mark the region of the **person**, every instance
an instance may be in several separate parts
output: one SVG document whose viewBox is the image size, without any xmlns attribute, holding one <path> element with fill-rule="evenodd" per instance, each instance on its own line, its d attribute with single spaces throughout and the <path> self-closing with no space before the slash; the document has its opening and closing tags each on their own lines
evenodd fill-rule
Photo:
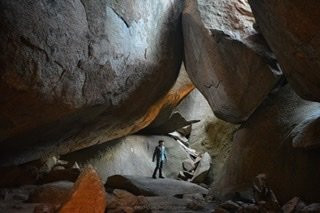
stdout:
<svg viewBox="0 0 320 213">
<path fill-rule="evenodd" d="M 164 142 L 163 140 L 159 140 L 159 145 L 157 146 L 156 147 L 153 154 L 153 158 L 152 161 L 154 162 L 156 157 L 156 166 L 153 173 L 153 178 L 156 179 L 156 174 L 159 169 L 159 178 L 164 178 L 163 173 L 162 175 L 162 171 L 164 160 L 168 161 L 167 160 L 166 149 L 165 150 Z"/>
</svg>

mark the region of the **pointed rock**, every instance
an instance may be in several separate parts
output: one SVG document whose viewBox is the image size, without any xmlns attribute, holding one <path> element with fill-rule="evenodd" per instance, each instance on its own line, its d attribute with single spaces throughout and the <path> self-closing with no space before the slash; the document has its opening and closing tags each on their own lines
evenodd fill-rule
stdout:
<svg viewBox="0 0 320 213">
<path fill-rule="evenodd" d="M 60 213 L 78 213 L 87 212 L 104 213 L 107 205 L 106 195 L 103 184 L 95 170 L 91 167 L 87 167 L 81 174 L 77 180 L 72 190 L 71 196 L 67 202 L 61 207 Z"/>
</svg>

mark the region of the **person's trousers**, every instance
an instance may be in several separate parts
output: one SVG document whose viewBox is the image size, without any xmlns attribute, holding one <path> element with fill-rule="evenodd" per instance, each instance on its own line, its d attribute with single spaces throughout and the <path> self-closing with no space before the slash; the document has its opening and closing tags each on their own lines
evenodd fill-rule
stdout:
<svg viewBox="0 0 320 213">
<path fill-rule="evenodd" d="M 162 177 L 162 172 L 163 164 L 163 160 L 157 160 L 155 169 L 153 175 L 153 177 L 156 177 L 157 172 L 159 169 L 159 177 Z"/>
</svg>

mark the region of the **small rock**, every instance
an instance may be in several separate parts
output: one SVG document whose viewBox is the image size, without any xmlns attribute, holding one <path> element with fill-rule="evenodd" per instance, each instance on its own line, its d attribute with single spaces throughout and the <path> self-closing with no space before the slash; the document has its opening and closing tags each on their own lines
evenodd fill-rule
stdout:
<svg viewBox="0 0 320 213">
<path fill-rule="evenodd" d="M 205 201 L 205 200 L 202 194 L 198 193 L 195 193 L 191 194 L 184 194 L 182 198 L 184 199 L 188 199 L 200 201 Z"/>
<path fill-rule="evenodd" d="M 40 204 L 36 206 L 35 205 L 34 212 L 35 213 L 55 213 L 56 211 L 55 207 L 53 205 L 47 204 Z"/>
<path fill-rule="evenodd" d="M 300 210 L 304 208 L 305 206 L 305 204 L 299 199 L 301 198 L 295 197 L 293 198 L 282 207 L 282 211 L 285 213 L 292 213 Z"/>
<path fill-rule="evenodd" d="M 300 211 L 303 213 L 319 213 L 320 211 L 320 203 L 315 203 L 311 204 L 305 207 Z"/>
<path fill-rule="evenodd" d="M 42 163 L 44 161 L 43 165 L 42 165 L 39 170 L 42 174 L 43 172 L 45 173 L 49 173 L 52 169 L 57 163 L 58 162 L 58 158 L 56 156 L 52 156 L 46 159 L 41 160 Z"/>
<path fill-rule="evenodd" d="M 80 167 L 77 162 L 75 162 L 72 167 L 72 168 L 76 169 L 80 169 Z"/>
<path fill-rule="evenodd" d="M 230 200 L 228 201 L 227 201 L 219 205 L 220 207 L 230 211 L 234 211 L 233 212 L 238 210 L 241 206 L 235 202 L 234 202 Z"/>
<path fill-rule="evenodd" d="M 189 159 L 185 159 L 187 160 L 184 160 L 182 164 L 183 166 L 183 168 L 184 170 L 189 172 L 195 169 L 195 165 L 193 161 L 194 160 Z"/>
<path fill-rule="evenodd" d="M 66 168 L 65 167 L 60 165 L 57 165 L 52 168 L 53 171 L 58 170 L 65 170 Z"/>
<path fill-rule="evenodd" d="M 193 173 L 191 172 L 183 171 L 184 176 L 185 176 L 189 179 L 191 179 L 193 177 Z"/>
</svg>

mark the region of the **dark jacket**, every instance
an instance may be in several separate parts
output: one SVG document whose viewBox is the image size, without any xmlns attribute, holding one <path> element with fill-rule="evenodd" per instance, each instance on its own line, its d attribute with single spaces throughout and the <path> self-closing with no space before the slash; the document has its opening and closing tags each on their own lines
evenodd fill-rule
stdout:
<svg viewBox="0 0 320 213">
<path fill-rule="evenodd" d="M 155 157 L 157 161 L 158 161 L 162 160 L 160 159 L 161 157 L 161 148 L 159 145 L 157 146 L 156 147 L 153 154 L 153 162 L 155 159 Z M 164 156 L 166 160 L 167 158 L 166 154 L 166 150 L 164 147 Z"/>
</svg>

